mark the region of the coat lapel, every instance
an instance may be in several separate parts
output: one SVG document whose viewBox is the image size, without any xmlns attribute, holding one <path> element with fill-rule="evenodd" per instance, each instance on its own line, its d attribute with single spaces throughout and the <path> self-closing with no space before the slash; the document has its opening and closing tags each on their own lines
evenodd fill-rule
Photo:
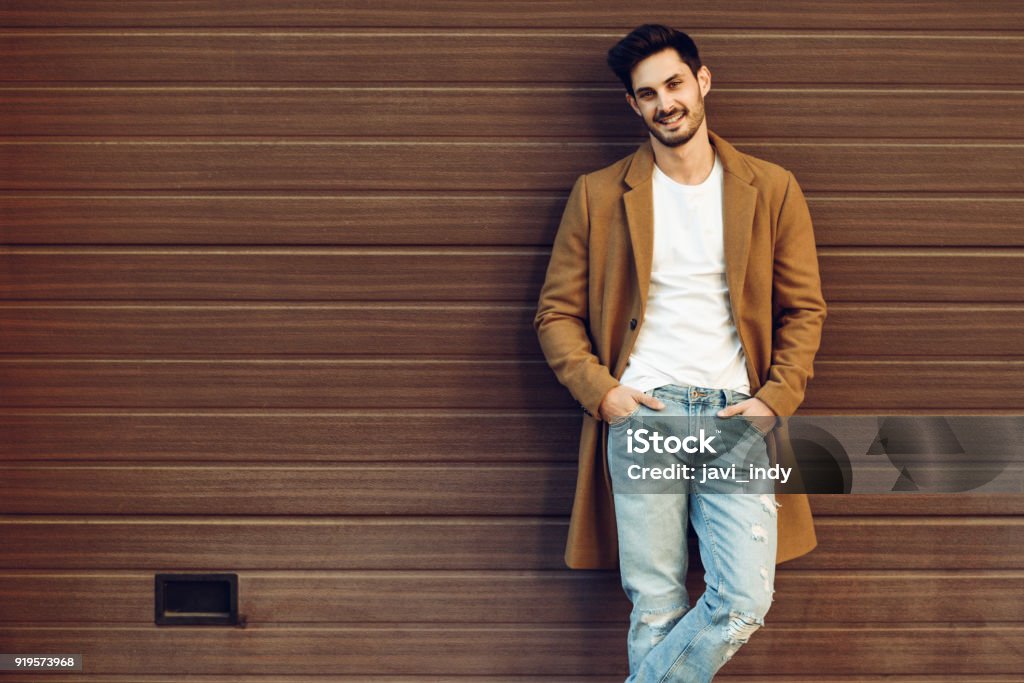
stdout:
<svg viewBox="0 0 1024 683">
<path fill-rule="evenodd" d="M 631 188 L 623 196 L 639 289 L 642 315 L 645 311 L 651 274 L 653 251 L 653 170 L 654 164 L 653 151 L 649 142 L 640 147 L 635 154 L 624 180 Z"/>
<path fill-rule="evenodd" d="M 734 324 L 739 327 L 739 318 L 743 302 L 742 296 L 749 256 L 754 217 L 757 203 L 758 191 L 751 183 L 753 175 L 748 165 L 736 149 L 713 133 L 709 132 L 709 136 L 723 166 L 723 222 L 725 267 Z"/>
<path fill-rule="evenodd" d="M 723 183 L 723 218 L 725 267 L 734 322 L 737 326 L 746 274 L 751 238 L 751 234 L 758 193 L 756 189 L 731 173 L 725 172 Z"/>
</svg>

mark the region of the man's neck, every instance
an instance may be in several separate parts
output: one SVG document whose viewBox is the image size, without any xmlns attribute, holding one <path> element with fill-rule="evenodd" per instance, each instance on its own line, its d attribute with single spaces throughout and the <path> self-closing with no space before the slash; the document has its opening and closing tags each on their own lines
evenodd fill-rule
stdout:
<svg viewBox="0 0 1024 683">
<path fill-rule="evenodd" d="M 686 144 L 676 147 L 667 147 L 652 136 L 651 140 L 655 158 L 655 162 L 660 170 L 673 180 L 681 184 L 698 185 L 707 179 L 714 167 L 715 153 L 708 136 L 706 129 L 702 127 Z"/>
</svg>

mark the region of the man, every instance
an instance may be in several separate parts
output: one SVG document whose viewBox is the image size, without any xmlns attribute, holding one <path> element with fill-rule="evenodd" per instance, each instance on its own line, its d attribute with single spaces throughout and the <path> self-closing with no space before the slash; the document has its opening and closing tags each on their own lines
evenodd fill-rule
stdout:
<svg viewBox="0 0 1024 683">
<path fill-rule="evenodd" d="M 800 493 L 711 495 L 694 482 L 677 494 L 625 494 L 612 485 L 626 465 L 626 425 L 649 424 L 668 415 L 681 420 L 712 416 L 772 419 L 792 414 L 803 399 L 825 316 L 811 223 L 804 197 L 791 173 L 771 163 L 745 155 L 708 130 L 704 104 L 712 79 L 689 36 L 662 25 L 643 25 L 610 49 L 607 62 L 625 86 L 627 103 L 648 128 L 649 140 L 630 156 L 602 170 L 579 177 L 571 193 L 554 245 L 534 324 L 549 365 L 586 412 L 581 438 L 579 473 L 566 553 L 567 564 L 575 569 L 620 566 L 623 586 L 634 605 L 628 641 L 630 681 L 708 681 L 764 621 L 773 594 L 775 564 L 809 552 L 816 543 L 806 496 Z M 688 516 L 698 534 L 708 588 L 692 609 L 684 585 L 688 559 L 685 530 Z M 787 457 L 777 433 L 761 443 L 760 458 Z"/>
</svg>

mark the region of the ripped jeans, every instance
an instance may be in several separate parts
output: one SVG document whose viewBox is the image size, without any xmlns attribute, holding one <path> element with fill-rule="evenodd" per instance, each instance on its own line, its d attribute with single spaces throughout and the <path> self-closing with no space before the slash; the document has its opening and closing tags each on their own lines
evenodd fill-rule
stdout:
<svg viewBox="0 0 1024 683">
<path fill-rule="evenodd" d="M 622 493 L 619 485 L 613 485 L 622 585 L 633 606 L 628 637 L 629 673 L 626 683 L 704 683 L 710 680 L 763 623 L 773 598 L 777 541 L 776 503 L 772 481 L 744 486 L 749 493 L 728 493 L 723 482 L 708 480 L 701 484 L 699 468 L 691 480 L 675 482 L 668 493 Z M 643 457 L 627 451 L 627 432 L 641 428 L 658 431 L 659 417 L 671 416 L 671 425 L 662 434 L 688 424 L 690 433 L 697 434 L 701 426 L 714 433 L 710 417 L 724 407 L 748 398 L 739 392 L 693 387 L 666 386 L 648 392 L 667 404 L 660 412 L 641 405 L 632 415 L 613 421 L 608 432 L 608 463 L 614 478 L 631 465 L 643 464 Z M 691 609 L 685 582 L 688 562 L 687 531 L 688 516 L 697 532 L 701 559 L 705 570 L 706 591 Z M 766 466 L 769 460 L 763 439 L 753 432 L 746 446 L 746 462 Z M 716 457 L 695 455 L 691 462 L 698 463 Z"/>
</svg>

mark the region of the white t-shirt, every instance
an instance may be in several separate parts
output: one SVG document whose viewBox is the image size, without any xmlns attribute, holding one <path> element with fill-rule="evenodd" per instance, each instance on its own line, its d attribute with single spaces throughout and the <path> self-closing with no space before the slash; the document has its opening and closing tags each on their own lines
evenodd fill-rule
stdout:
<svg viewBox="0 0 1024 683">
<path fill-rule="evenodd" d="M 723 168 L 716 154 L 712 172 L 700 185 L 685 185 L 672 180 L 655 165 L 653 181 L 654 231 L 651 279 L 645 316 L 627 366 L 620 382 L 643 391 L 670 384 L 726 389 L 750 393 L 744 355 L 731 312 L 724 257 L 723 205 Z"/>
</svg>

